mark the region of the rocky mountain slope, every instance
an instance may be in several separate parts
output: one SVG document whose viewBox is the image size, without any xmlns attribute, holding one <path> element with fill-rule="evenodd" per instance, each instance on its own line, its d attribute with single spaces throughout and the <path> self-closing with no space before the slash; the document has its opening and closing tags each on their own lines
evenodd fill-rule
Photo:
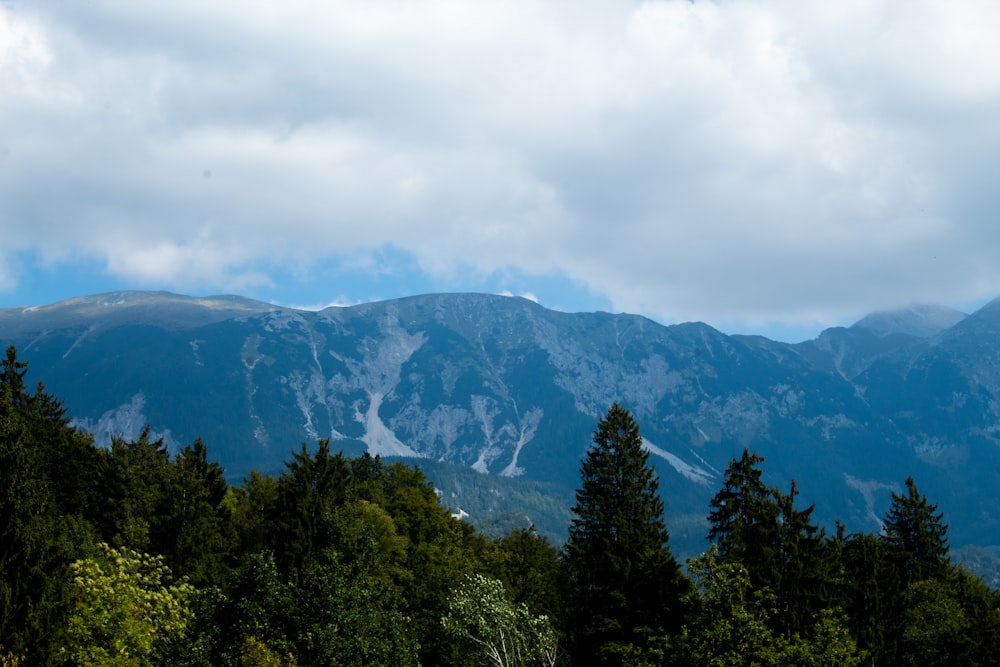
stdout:
<svg viewBox="0 0 1000 667">
<path fill-rule="evenodd" d="M 0 310 L 0 342 L 16 345 L 33 381 L 40 380 L 101 443 L 116 434 L 132 437 L 147 423 L 174 446 L 202 437 L 235 482 L 251 470 L 276 471 L 300 443 L 327 437 L 351 455 L 362 452 L 419 459 L 451 504 L 479 522 L 535 521 L 557 536 L 565 527 L 582 457 L 598 420 L 616 400 L 635 414 L 659 471 L 673 539 L 682 553 L 700 548 L 708 506 L 729 460 L 747 446 L 763 454 L 766 480 L 785 489 L 796 478 L 803 503 L 817 503 L 816 518 L 830 526 L 838 517 L 852 530 L 876 530 L 894 489 L 912 474 L 925 494 L 945 510 L 953 545 L 999 543 L 1000 479 L 1000 299 L 969 316 L 933 306 L 868 316 L 852 327 L 827 330 L 814 340 L 792 346 L 753 336 L 728 336 L 700 322 L 666 327 L 638 316 L 550 311 L 524 299 L 474 294 L 430 295 L 316 312 L 297 311 L 234 297 L 192 298 L 162 293 L 126 292 L 78 298 L 48 306 Z"/>
</svg>

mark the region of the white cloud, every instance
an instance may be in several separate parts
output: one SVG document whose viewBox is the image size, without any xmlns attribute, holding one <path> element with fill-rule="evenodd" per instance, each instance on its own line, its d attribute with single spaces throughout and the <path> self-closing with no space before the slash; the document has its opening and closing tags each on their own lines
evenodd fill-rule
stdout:
<svg viewBox="0 0 1000 667">
<path fill-rule="evenodd" d="M 508 290 L 504 290 L 500 292 L 500 296 L 511 297 L 519 296 L 518 297 L 526 299 L 535 303 L 539 303 L 539 300 L 537 296 L 531 292 L 526 292 L 516 295 L 512 292 Z"/>
<path fill-rule="evenodd" d="M 615 309 L 646 313 L 665 320 L 831 322 L 871 307 L 921 301 L 969 301 L 995 290 L 1000 281 L 1000 228 L 993 222 L 1000 135 L 999 6 L 985 1 L 767 2 L 448 0 L 173 2 L 105 2 L 0 6 L 0 229 L 8 252 L 34 251 L 54 264 L 78 255 L 101 260 L 110 273 L 143 283 L 247 290 L 273 280 L 259 266 L 283 266 L 290 275 L 329 260 L 389 272 L 375 257 L 388 245 L 410 254 L 425 272 L 453 282 L 497 272 L 563 276 L 609 298 Z"/>
</svg>

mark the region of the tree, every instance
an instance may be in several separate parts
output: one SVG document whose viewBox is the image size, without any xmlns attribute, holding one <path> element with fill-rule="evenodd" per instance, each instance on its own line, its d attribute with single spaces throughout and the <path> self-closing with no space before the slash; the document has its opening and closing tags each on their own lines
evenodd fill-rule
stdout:
<svg viewBox="0 0 1000 667">
<path fill-rule="evenodd" d="M 839 573 L 839 564 L 836 552 L 825 538 L 825 532 L 811 521 L 814 505 L 803 510 L 795 508 L 794 501 L 798 494 L 797 485 L 793 479 L 789 494 L 778 493 L 776 499 L 780 511 L 776 532 L 777 577 L 773 584 L 778 603 L 775 627 L 789 637 L 795 634 L 809 634 L 818 613 L 832 602 L 834 585 Z"/>
<path fill-rule="evenodd" d="M 66 655 L 80 667 L 142 667 L 160 664 L 164 645 L 183 636 L 191 614 L 188 601 L 194 590 L 187 582 L 173 583 L 171 573 L 161 557 L 143 554 L 125 547 L 117 550 L 101 542 L 100 553 L 94 557 L 75 561 L 70 567 L 73 578 L 71 590 L 74 602 L 68 625 Z"/>
<path fill-rule="evenodd" d="M 59 401 L 45 393 L 41 383 L 33 395 L 27 393 L 24 380 L 28 364 L 18 361 L 15 348 L 10 346 L 0 368 L 0 646 L 21 656 L 29 648 L 27 664 L 44 664 L 52 641 L 65 625 L 66 603 L 65 598 L 66 566 L 80 555 L 79 549 L 93 540 L 93 529 L 79 514 L 85 509 L 87 494 L 76 492 L 86 487 L 86 482 L 77 483 L 64 477 L 88 478 L 92 470 L 79 454 L 93 449 L 89 440 L 69 426 Z"/>
<path fill-rule="evenodd" d="M 310 565 L 314 556 L 329 546 L 333 536 L 332 522 L 336 509 L 346 501 L 350 470 L 342 452 L 332 456 L 329 439 L 320 439 L 315 454 L 310 454 L 304 442 L 300 449 L 286 465 L 287 470 L 278 480 L 278 527 L 277 542 L 274 547 L 281 566 L 293 568 L 301 573 Z"/>
<path fill-rule="evenodd" d="M 419 663 L 414 628 L 400 608 L 400 597 L 388 578 L 359 562 L 346 564 L 335 550 L 329 549 L 317 555 L 302 576 L 302 581 L 296 588 L 296 610 L 293 615 L 300 630 L 297 640 L 299 660 L 308 665 L 340 665 L 346 667 L 364 667 L 368 665 L 397 665 L 401 667 L 416 667 Z"/>
<path fill-rule="evenodd" d="M 728 667 L 738 665 L 783 666 L 787 665 L 816 666 L 838 665 L 847 667 L 861 665 L 863 656 L 858 650 L 846 627 L 843 615 L 827 608 L 818 612 L 812 637 L 806 638 L 796 634 L 786 636 L 772 629 L 777 599 L 770 588 L 754 588 L 746 568 L 736 560 L 720 558 L 716 546 L 712 545 L 709 551 L 688 561 L 689 571 L 695 585 L 692 594 L 693 621 L 676 641 L 670 656 L 676 665 L 704 665 L 714 667 Z"/>
<path fill-rule="evenodd" d="M 516 529 L 508 533 L 497 542 L 497 549 L 494 556 L 496 563 L 491 569 L 501 578 L 515 603 L 525 603 L 532 612 L 543 613 L 551 617 L 561 617 L 558 584 L 560 565 L 559 550 L 544 536 L 539 536 L 533 526 L 529 529 Z"/>
<path fill-rule="evenodd" d="M 556 635 L 547 616 L 532 614 L 526 605 L 510 601 L 501 581 L 481 575 L 470 575 L 454 592 L 450 600 L 448 613 L 441 621 L 446 631 L 466 639 L 483 663 L 495 667 L 527 667 L 533 665 L 552 667 L 559 656 Z"/>
<path fill-rule="evenodd" d="M 107 508 L 102 519 L 102 534 L 111 542 L 139 551 L 164 552 L 167 541 L 174 537 L 164 524 L 168 500 L 169 452 L 162 438 L 154 438 L 148 424 L 137 440 L 127 441 L 120 437 L 113 437 L 110 450 L 106 452 L 105 483 Z"/>
<path fill-rule="evenodd" d="M 162 553 L 168 558 L 172 568 L 177 574 L 188 577 L 194 585 L 202 586 L 208 583 L 221 583 L 225 569 L 224 561 L 233 540 L 229 508 L 223 504 L 228 491 L 222 467 L 217 463 L 208 461 L 205 443 L 200 438 L 176 454 L 167 473 L 163 548 Z"/>
<path fill-rule="evenodd" d="M 937 511 L 938 506 L 930 503 L 919 491 L 913 478 L 909 476 L 905 481 L 907 492 L 905 496 L 892 493 L 892 503 L 884 522 L 884 540 L 889 548 L 890 555 L 897 564 L 904 583 L 908 584 L 927 579 L 938 579 L 946 575 L 950 564 L 948 541 L 946 537 L 948 526 L 943 521 L 943 514 Z"/>
<path fill-rule="evenodd" d="M 882 539 L 870 533 L 850 535 L 842 545 L 841 561 L 843 569 L 842 603 L 849 620 L 849 627 L 859 646 L 872 655 L 875 664 L 894 664 L 901 622 L 898 618 L 904 605 L 902 588 L 899 581 L 899 573 L 890 560 L 887 547 Z"/>
<path fill-rule="evenodd" d="M 619 664 L 630 646 L 641 645 L 654 633 L 670 632 L 680 626 L 680 596 L 685 581 L 667 544 L 669 536 L 664 519 L 664 504 L 658 493 L 658 478 L 648 462 L 649 454 L 644 448 L 638 425 L 627 410 L 615 403 L 599 424 L 581 467 L 582 486 L 577 492 L 566 550 L 570 579 L 571 600 L 569 607 L 574 610 L 574 652 L 579 663 Z"/>
<path fill-rule="evenodd" d="M 693 621 L 678 639 L 673 658 L 677 664 L 692 664 L 716 666 L 749 664 L 754 665 L 776 665 L 780 656 L 788 649 L 788 643 L 780 636 L 776 636 L 769 628 L 768 621 L 774 613 L 775 594 L 768 588 L 755 589 L 751 582 L 747 568 L 737 561 L 721 558 L 716 546 L 712 545 L 709 551 L 688 561 L 688 569 L 694 585 L 691 595 L 691 606 L 694 610 Z"/>
<path fill-rule="evenodd" d="M 755 586 L 774 586 L 778 566 L 777 537 L 778 519 L 781 509 L 775 499 L 777 492 L 763 483 L 762 472 L 757 466 L 764 458 L 745 449 L 740 459 L 733 459 L 724 474 L 723 488 L 713 497 L 710 503 L 712 510 L 709 516 L 710 530 L 707 539 L 716 544 L 721 558 L 738 562 L 746 567 Z"/>
<path fill-rule="evenodd" d="M 245 652 L 247 639 L 253 638 L 252 645 L 263 646 L 275 655 L 285 656 L 294 655 L 296 649 L 294 641 L 297 630 L 292 618 L 296 606 L 294 589 L 279 571 L 273 555 L 265 550 L 245 554 L 240 564 L 230 575 L 225 596 L 216 607 L 210 622 L 215 634 L 211 664 L 232 667 L 241 663 L 240 656 Z"/>
<path fill-rule="evenodd" d="M 251 636 L 246 638 L 243 644 L 240 656 L 239 667 L 293 667 L 297 665 L 294 656 L 288 655 L 281 657 L 271 650 L 263 643 Z"/>
<path fill-rule="evenodd" d="M 256 471 L 251 471 L 238 488 L 230 489 L 224 502 L 229 507 L 238 542 L 238 551 L 243 554 L 254 553 L 266 548 L 270 543 L 271 534 L 275 531 L 275 516 L 279 502 L 279 486 L 277 477 L 262 474 Z"/>
<path fill-rule="evenodd" d="M 934 667 L 961 664 L 970 664 L 968 650 L 974 639 L 969 633 L 970 623 L 959 599 L 949 582 L 930 579 L 914 581 L 906 590 L 906 605 L 903 615 L 903 627 L 901 646 L 901 663 L 915 667 Z"/>
</svg>

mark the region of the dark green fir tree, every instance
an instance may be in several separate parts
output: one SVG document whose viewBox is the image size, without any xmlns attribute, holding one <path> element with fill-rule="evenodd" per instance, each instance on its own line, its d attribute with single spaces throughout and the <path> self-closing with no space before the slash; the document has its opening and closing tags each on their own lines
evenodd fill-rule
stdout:
<svg viewBox="0 0 1000 667">
<path fill-rule="evenodd" d="M 948 541 L 946 536 L 948 527 L 943 521 L 943 513 L 939 512 L 937 504 L 930 504 L 925 496 L 920 493 L 913 478 L 909 476 L 905 482 L 907 490 L 905 495 L 892 494 L 892 503 L 884 522 L 883 538 L 888 548 L 890 556 L 898 566 L 902 581 L 906 584 L 927 579 L 940 579 L 948 573 L 950 562 Z"/>
<path fill-rule="evenodd" d="M 638 425 L 628 411 L 615 404 L 600 422 L 581 468 L 582 486 L 577 492 L 566 550 L 569 573 L 569 614 L 572 624 L 574 664 L 609 665 L 622 664 L 624 656 L 645 650 L 652 637 L 668 634 L 679 628 L 681 611 L 679 602 L 685 580 L 667 544 L 669 536 L 664 519 L 664 504 L 658 493 L 658 477 L 648 462 L 649 454 L 643 447 Z"/>
<path fill-rule="evenodd" d="M 722 489 L 711 500 L 708 540 L 716 544 L 719 555 L 723 560 L 738 562 L 747 568 L 754 587 L 767 586 L 774 589 L 780 567 L 778 549 L 779 539 L 778 530 L 781 508 L 776 501 L 777 491 L 763 484 L 761 469 L 757 466 L 765 459 L 745 449 L 741 457 L 732 461 L 725 471 Z"/>
</svg>

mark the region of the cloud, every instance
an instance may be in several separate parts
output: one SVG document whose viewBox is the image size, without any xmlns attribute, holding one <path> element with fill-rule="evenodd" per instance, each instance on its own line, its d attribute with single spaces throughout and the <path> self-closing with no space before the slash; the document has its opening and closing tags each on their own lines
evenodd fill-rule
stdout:
<svg viewBox="0 0 1000 667">
<path fill-rule="evenodd" d="M 469 275 L 561 276 L 607 298 L 616 310 L 646 313 L 666 321 L 830 323 L 873 307 L 919 301 L 967 301 L 997 290 L 1000 229 L 995 222 L 1000 130 L 999 9 L 990 2 L 755 2 L 464 0 L 128 3 L 0 4 L 0 230 L 5 240 L 6 285 L 14 284 L 18 253 L 36 253 L 53 265 L 78 256 L 100 261 L 110 274 L 142 284 L 254 291 L 274 283 L 272 266 L 292 275 L 329 263 L 381 273 L 401 270 L 374 258 L 404 255 L 429 276 L 457 283 Z"/>
<path fill-rule="evenodd" d="M 538 297 L 534 294 L 530 292 L 526 292 L 522 294 L 516 295 L 508 290 L 504 290 L 500 292 L 500 296 L 511 297 L 518 296 L 525 299 L 533 302 L 537 304 L 539 301 Z"/>
</svg>

